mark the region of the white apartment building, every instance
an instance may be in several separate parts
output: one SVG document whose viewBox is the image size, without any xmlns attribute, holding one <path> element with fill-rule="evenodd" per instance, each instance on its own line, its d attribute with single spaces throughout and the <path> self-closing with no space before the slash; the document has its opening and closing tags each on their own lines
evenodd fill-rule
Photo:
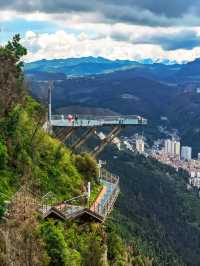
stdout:
<svg viewBox="0 0 200 266">
<path fill-rule="evenodd" d="M 188 146 L 182 146 L 181 151 L 181 159 L 185 160 L 189 160 L 188 161 L 192 159 L 192 148 Z"/>
<path fill-rule="evenodd" d="M 181 148 L 180 141 L 173 141 L 173 144 L 172 144 L 174 148 L 174 155 L 179 158 L 180 158 L 180 154 Z"/>
<path fill-rule="evenodd" d="M 165 154 L 170 155 L 176 157 L 180 157 L 180 141 L 173 139 L 166 139 L 165 142 Z"/>
<path fill-rule="evenodd" d="M 166 139 L 165 142 L 165 153 L 167 154 L 171 154 L 172 152 L 171 140 L 170 139 Z"/>
<path fill-rule="evenodd" d="M 200 188 L 200 178 L 198 177 L 194 177 L 196 178 L 191 178 L 189 181 L 190 185 L 192 185 L 194 187 Z"/>
<path fill-rule="evenodd" d="M 140 153 L 144 153 L 145 143 L 144 144 L 144 139 L 142 138 L 137 138 L 136 141 L 136 150 Z"/>
</svg>

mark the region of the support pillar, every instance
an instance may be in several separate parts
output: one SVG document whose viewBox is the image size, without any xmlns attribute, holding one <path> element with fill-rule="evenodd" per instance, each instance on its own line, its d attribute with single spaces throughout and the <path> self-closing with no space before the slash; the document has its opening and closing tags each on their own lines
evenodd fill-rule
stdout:
<svg viewBox="0 0 200 266">
<path fill-rule="evenodd" d="M 76 149 L 78 148 L 86 142 L 93 133 L 95 130 L 95 128 L 89 128 L 76 142 L 72 145 L 71 149 L 75 150 Z"/>
<path fill-rule="evenodd" d="M 60 129 L 55 131 L 56 138 L 61 139 L 69 130 L 69 128 L 63 128 L 63 127 Z"/>
<path fill-rule="evenodd" d="M 76 128 L 71 127 L 67 132 L 66 134 L 63 134 L 63 137 L 62 135 L 60 139 L 63 143 L 64 142 L 73 134 L 76 129 Z"/>
<path fill-rule="evenodd" d="M 53 83 L 49 81 L 48 86 L 48 132 L 51 133 L 52 133 L 52 126 L 51 122 L 52 118 L 52 91 Z"/>
</svg>

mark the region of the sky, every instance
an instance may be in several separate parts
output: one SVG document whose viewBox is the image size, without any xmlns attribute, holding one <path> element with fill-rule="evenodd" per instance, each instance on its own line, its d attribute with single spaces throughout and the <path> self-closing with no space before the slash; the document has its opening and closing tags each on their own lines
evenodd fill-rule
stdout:
<svg viewBox="0 0 200 266">
<path fill-rule="evenodd" d="M 176 62 L 181 63 L 194 60 L 200 57 L 200 0 L 103 0 L 0 0 L 0 44 L 3 45 L 14 33 L 20 33 L 22 38 L 22 42 L 28 49 L 29 53 L 25 59 L 27 62 L 44 59 L 67 58 L 93 56 L 97 57 L 100 56 L 113 60 L 118 59 L 124 59 L 140 61 L 147 59 L 151 59 L 157 62 Z"/>
</svg>

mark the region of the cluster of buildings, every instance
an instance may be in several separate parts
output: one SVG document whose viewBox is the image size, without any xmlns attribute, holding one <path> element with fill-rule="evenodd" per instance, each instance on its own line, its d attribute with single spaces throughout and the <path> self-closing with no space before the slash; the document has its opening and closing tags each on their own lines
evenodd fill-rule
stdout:
<svg viewBox="0 0 200 266">
<path fill-rule="evenodd" d="M 178 158 L 182 160 L 186 160 L 188 161 L 192 160 L 192 148 L 188 146 L 182 146 L 181 148 L 180 140 L 175 138 L 171 138 L 173 139 L 166 139 L 164 143 L 164 151 L 166 155 Z"/>
<path fill-rule="evenodd" d="M 171 139 L 167 139 L 163 140 L 163 139 L 155 141 L 153 148 L 146 148 L 146 143 L 144 137 L 137 134 L 131 137 L 114 138 L 112 142 L 116 145 L 119 150 L 124 150 L 124 149 L 128 150 L 132 152 L 137 152 L 146 156 L 150 156 L 165 164 L 169 165 L 173 167 L 177 170 L 182 169 L 188 172 L 190 177 L 188 187 L 194 187 L 200 189 L 200 152 L 197 159 L 192 159 L 192 148 L 188 146 L 181 146 L 180 138 L 176 137 L 172 137 Z M 106 138 L 102 132 L 98 135 L 102 139 Z"/>
<path fill-rule="evenodd" d="M 117 146 L 118 150 L 128 150 L 132 152 L 137 152 L 141 154 L 145 154 L 145 140 L 143 136 L 140 136 L 136 134 L 137 135 L 135 135 L 131 137 L 125 137 L 119 138 L 117 137 L 113 139 L 112 143 Z M 100 133 L 99 136 L 102 139 L 104 139 L 105 135 L 102 134 L 104 133 Z"/>
<path fill-rule="evenodd" d="M 129 137 L 124 137 L 121 141 L 121 150 L 125 149 L 129 150 L 133 152 L 137 152 L 141 154 L 145 154 L 145 140 L 143 136 L 140 136 L 137 134 L 133 136 L 128 138 Z"/>
<path fill-rule="evenodd" d="M 152 156 L 163 163 L 167 164 L 173 167 L 178 170 L 178 169 L 182 169 L 187 171 L 188 172 L 190 177 L 189 181 L 189 185 L 197 188 L 200 189 L 200 153 L 198 154 L 198 158 L 193 160 L 192 155 L 192 148 L 188 146 L 181 146 L 180 139 L 172 137 L 173 138 L 164 140 L 164 146 L 160 150 L 159 145 L 156 145 L 157 149 L 153 149 L 151 152 L 151 156 Z"/>
</svg>

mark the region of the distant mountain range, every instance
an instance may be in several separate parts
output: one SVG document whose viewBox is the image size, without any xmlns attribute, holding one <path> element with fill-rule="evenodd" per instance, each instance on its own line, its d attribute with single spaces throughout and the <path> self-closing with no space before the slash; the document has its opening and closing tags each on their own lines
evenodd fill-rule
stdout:
<svg viewBox="0 0 200 266">
<path fill-rule="evenodd" d="M 83 58 L 74 58 L 64 59 L 44 60 L 38 61 L 26 64 L 25 66 L 25 70 L 27 73 L 38 72 L 61 73 L 62 73 L 68 76 L 81 76 L 107 73 L 119 70 L 125 70 L 123 69 L 133 68 L 139 65 L 141 65 L 137 62 L 125 60 L 117 60 L 113 61 L 100 57 L 94 58 L 96 57 L 85 57 Z"/>
<path fill-rule="evenodd" d="M 148 75 L 155 75 L 158 69 L 165 72 L 166 69 L 173 72 L 181 69 L 181 65 L 169 63 L 169 61 L 165 60 L 164 63 L 156 63 L 149 59 L 144 59 L 143 61 L 139 62 L 127 60 L 111 60 L 100 57 L 94 58 L 96 57 L 84 57 L 82 58 L 70 58 L 66 59 L 42 60 L 33 62 L 25 64 L 25 70 L 27 74 L 40 73 L 63 74 L 69 77 L 76 77 L 101 74 L 111 73 L 116 71 L 120 71 L 133 70 L 137 73 L 142 73 Z"/>
<path fill-rule="evenodd" d="M 122 72 L 131 71 L 132 76 L 139 77 L 137 76 L 144 77 L 159 80 L 172 83 L 188 82 L 200 81 L 200 74 L 199 70 L 200 66 L 200 59 L 196 59 L 195 61 L 183 64 L 169 64 L 169 61 L 163 61 L 166 63 L 154 63 L 152 60 L 148 59 L 143 60 L 143 62 L 139 62 L 126 60 L 116 60 L 112 61 L 101 57 L 84 57 L 82 58 L 56 59 L 52 60 L 42 60 L 29 63 L 25 64 L 25 71 L 30 77 L 34 77 L 37 73 L 37 78 L 44 79 L 50 78 L 50 74 L 52 79 L 63 79 L 67 77 L 81 77 L 102 74 L 107 74 L 115 72 L 124 71 Z"/>
<path fill-rule="evenodd" d="M 176 64 L 172 65 L 167 65 L 158 63 L 148 64 L 143 64 L 136 62 L 116 60 L 112 61 L 102 58 L 87 57 L 78 59 L 44 60 L 24 65 L 27 77 L 32 81 L 32 93 L 35 97 L 45 100 L 47 93 L 47 88 L 46 81 L 54 79 L 53 102 L 54 111 L 79 113 L 110 114 L 115 113 L 143 115 L 149 119 L 150 123 L 147 131 L 151 139 L 159 137 L 158 126 L 162 125 L 170 129 L 175 128 L 179 130 L 179 133 L 185 145 L 192 145 L 195 156 L 200 150 L 200 64 L 200 59 L 181 65 Z M 161 116 L 167 116 L 168 122 L 164 124 L 161 120 Z"/>
</svg>

